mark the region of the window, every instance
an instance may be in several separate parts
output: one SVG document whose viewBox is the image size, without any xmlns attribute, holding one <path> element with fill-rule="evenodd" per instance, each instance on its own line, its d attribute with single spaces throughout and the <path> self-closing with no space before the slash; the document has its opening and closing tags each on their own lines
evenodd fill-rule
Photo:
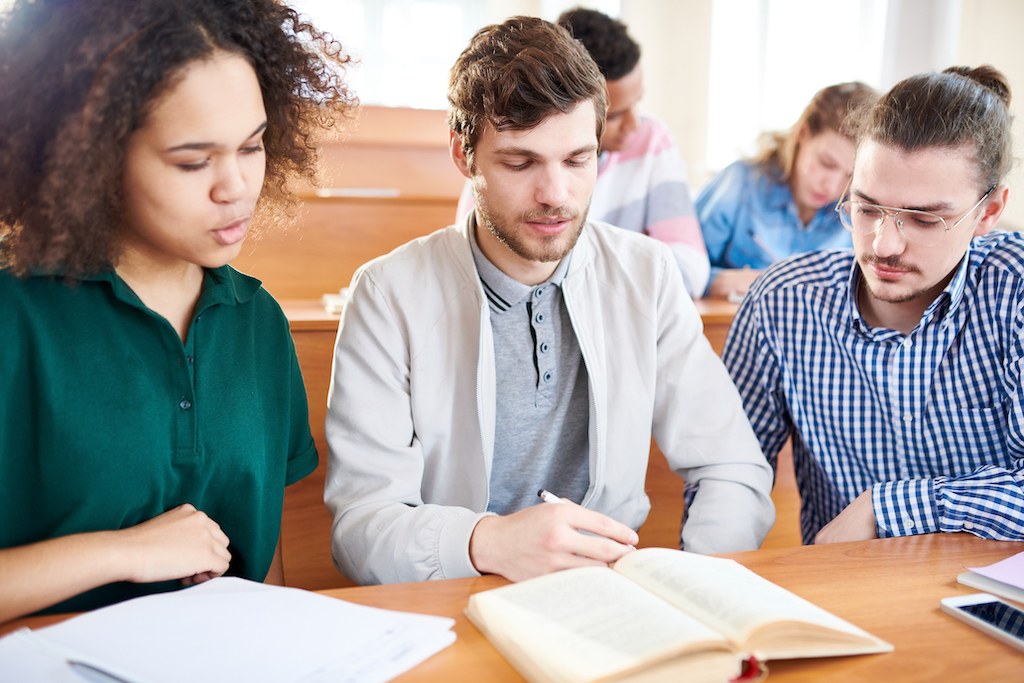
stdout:
<svg viewBox="0 0 1024 683">
<path fill-rule="evenodd" d="M 349 69 L 346 79 L 363 104 L 440 109 L 447 109 L 446 94 L 449 70 L 476 31 L 483 26 L 505 20 L 500 3 L 487 3 L 476 0 L 292 0 L 289 4 L 312 20 L 317 27 L 332 34 L 358 62 Z M 573 0 L 538 0 L 518 5 L 519 12 L 532 7 L 538 15 L 553 21 L 563 10 L 583 4 L 616 17 L 619 12 L 619 0 L 583 3 Z"/>
<path fill-rule="evenodd" d="M 739 157 L 755 153 L 757 140 L 762 131 L 785 130 L 791 127 L 816 91 L 828 85 L 846 81 L 859 80 L 877 88 L 880 82 L 888 1 L 882 0 L 715 0 L 713 4 L 709 97 L 708 166 L 713 169 L 721 169 Z"/>
<path fill-rule="evenodd" d="M 708 167 L 719 170 L 737 158 L 754 153 L 760 132 L 790 129 L 817 89 L 837 83 L 856 79 L 883 91 L 911 74 L 946 68 L 957 60 L 961 0 L 732 0 L 713 0 L 709 98 Z"/>
</svg>

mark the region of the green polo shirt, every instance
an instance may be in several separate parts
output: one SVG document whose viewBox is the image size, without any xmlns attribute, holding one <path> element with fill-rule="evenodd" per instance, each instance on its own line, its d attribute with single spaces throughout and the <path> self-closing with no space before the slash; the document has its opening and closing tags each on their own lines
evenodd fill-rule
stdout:
<svg viewBox="0 0 1024 683">
<path fill-rule="evenodd" d="M 218 522 L 230 540 L 231 563 L 228 574 L 263 581 L 272 560 L 280 528 L 284 488 L 315 470 L 318 456 L 309 430 L 306 395 L 287 322 L 279 306 L 257 281 L 227 266 L 207 272 L 185 345 L 168 321 L 149 309 L 113 271 L 68 284 L 62 277 L 36 276 L 20 279 L 0 270 L 0 547 L 10 547 L 75 533 L 128 528 L 189 502 Z M 57 605 L 48 612 L 79 611 L 178 586 L 177 581 L 158 584 L 109 584 Z"/>
</svg>

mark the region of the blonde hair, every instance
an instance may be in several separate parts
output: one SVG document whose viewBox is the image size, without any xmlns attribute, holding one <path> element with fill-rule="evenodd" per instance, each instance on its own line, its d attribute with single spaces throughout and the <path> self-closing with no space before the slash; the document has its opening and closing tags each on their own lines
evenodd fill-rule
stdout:
<svg viewBox="0 0 1024 683">
<path fill-rule="evenodd" d="M 847 82 L 826 87 L 818 91 L 807 106 L 794 126 L 787 132 L 772 132 L 762 135 L 760 151 L 751 160 L 779 181 L 790 183 L 799 147 L 801 135 L 805 130 L 813 137 L 826 130 L 831 130 L 853 141 L 855 133 L 850 125 L 850 114 L 874 102 L 878 95 L 873 89 L 861 82 Z"/>
</svg>

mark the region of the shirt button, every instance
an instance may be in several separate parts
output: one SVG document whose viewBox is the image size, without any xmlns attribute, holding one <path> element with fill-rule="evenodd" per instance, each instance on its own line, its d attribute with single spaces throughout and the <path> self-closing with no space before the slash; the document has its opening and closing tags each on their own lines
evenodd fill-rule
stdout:
<svg viewBox="0 0 1024 683">
<path fill-rule="evenodd" d="M 552 379 L 552 372 L 548 371 L 544 373 L 543 377 L 543 381 L 547 383 L 551 381 Z"/>
<path fill-rule="evenodd" d="M 964 530 L 969 530 L 974 528 L 974 524 L 968 521 L 965 521 L 962 526 Z"/>
<path fill-rule="evenodd" d="M 911 414 L 907 413 L 902 418 L 905 423 L 910 423 L 913 421 L 913 417 Z"/>
<path fill-rule="evenodd" d="M 179 407 L 183 410 L 189 410 L 192 406 L 191 402 L 186 399 L 184 399 L 180 402 Z"/>
<path fill-rule="evenodd" d="M 913 529 L 915 526 L 915 520 L 907 516 L 904 520 L 904 525 L 906 529 Z"/>
<path fill-rule="evenodd" d="M 546 319 L 545 318 L 544 314 L 539 312 L 535 316 L 535 320 L 538 324 L 542 323 Z"/>
<path fill-rule="evenodd" d="M 539 289 L 535 290 L 535 294 L 537 297 L 541 297 L 544 293 L 544 288 L 537 288 Z"/>
<path fill-rule="evenodd" d="M 905 348 L 909 348 L 913 346 L 913 340 L 910 338 L 908 338 L 904 340 L 903 345 Z"/>
<path fill-rule="evenodd" d="M 194 363 L 194 357 L 190 356 L 188 356 L 187 359 L 187 361 L 189 365 L 193 365 Z"/>
<path fill-rule="evenodd" d="M 549 350 L 549 346 L 546 342 L 542 342 L 539 348 L 541 353 L 545 353 Z"/>
</svg>

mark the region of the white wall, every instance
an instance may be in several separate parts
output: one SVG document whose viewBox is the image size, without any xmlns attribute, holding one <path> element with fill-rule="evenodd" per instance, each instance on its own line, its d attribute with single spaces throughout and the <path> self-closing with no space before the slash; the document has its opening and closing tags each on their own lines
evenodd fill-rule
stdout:
<svg viewBox="0 0 1024 683">
<path fill-rule="evenodd" d="M 707 151 L 709 68 L 712 4 L 711 0 L 622 0 L 621 20 L 628 25 L 630 34 L 642 47 L 641 65 L 644 70 L 645 93 L 640 108 L 662 119 L 673 132 L 690 172 L 691 184 L 697 187 L 707 180 Z"/>
<path fill-rule="evenodd" d="M 1011 103 L 1011 113 L 1017 114 L 1014 123 L 1014 137 L 1016 165 L 1009 178 L 1010 198 L 1000 226 L 1007 229 L 1024 229 L 1024 170 L 1020 166 L 1020 157 L 1024 150 L 1024 120 L 1021 116 L 1021 104 L 1024 100 L 1024 14 L 1024 3 L 1017 0 L 962 0 L 962 9 L 960 39 L 958 58 L 960 64 L 971 66 L 988 63 L 1002 71 L 1008 78 L 1013 96 Z"/>
<path fill-rule="evenodd" d="M 708 110 L 708 61 L 710 54 L 712 0 L 622 0 L 622 18 L 642 48 L 645 73 L 645 93 L 641 108 L 663 119 L 673 132 L 690 170 L 691 184 L 698 188 L 708 179 L 707 150 Z M 1019 114 L 1024 97 L 1024 0 L 938 0 L 943 12 L 932 5 L 930 24 L 922 29 L 944 34 L 941 38 L 960 42 L 955 49 L 943 50 L 939 44 L 930 47 L 931 58 L 937 53 L 954 56 L 957 63 L 972 66 L 984 63 L 992 64 L 1005 73 L 1015 94 L 1010 111 Z M 1008 229 L 1024 229 L 1024 170 L 1019 162 L 1010 176 L 1011 197 L 1001 225 Z M 890 5 L 890 17 L 913 25 L 915 2 L 935 0 L 903 0 Z M 1024 154 L 1024 117 L 1018 116 L 1013 124 L 1017 160 Z M 959 25 L 951 27 L 943 22 L 946 9 L 955 9 L 960 4 Z M 910 57 L 904 54 L 902 59 L 888 59 L 893 69 L 906 69 Z M 891 72 L 889 77 L 900 78 L 908 74 Z M 913 35 L 913 30 L 897 32 L 903 36 Z"/>
</svg>

